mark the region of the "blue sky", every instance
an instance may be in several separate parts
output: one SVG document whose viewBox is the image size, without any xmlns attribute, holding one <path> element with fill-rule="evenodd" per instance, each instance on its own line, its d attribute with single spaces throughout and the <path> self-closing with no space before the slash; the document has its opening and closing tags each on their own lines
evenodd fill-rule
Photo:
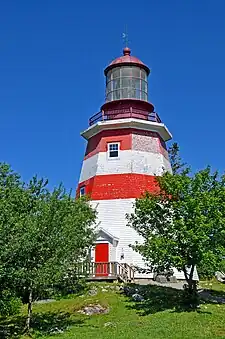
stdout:
<svg viewBox="0 0 225 339">
<path fill-rule="evenodd" d="M 183 157 L 196 171 L 209 164 L 215 169 L 223 171 L 225 167 L 224 144 L 225 109 L 225 22 L 224 18 L 225 0 L 195 0 L 123 1 L 114 3 L 109 1 L 39 0 L 9 0 L 0 2 L 0 117 L 0 160 L 10 163 L 22 176 L 26 180 L 35 174 L 49 178 L 51 188 L 62 181 L 67 188 L 76 188 L 85 147 L 85 143 L 79 133 L 88 126 L 88 118 L 99 110 L 104 101 L 104 80 L 103 69 L 111 60 L 120 55 L 123 47 L 122 34 L 127 24 L 132 53 L 146 63 L 152 70 L 149 80 L 149 99 L 155 106 L 158 113 L 173 134 L 174 140 L 179 143 Z"/>
</svg>

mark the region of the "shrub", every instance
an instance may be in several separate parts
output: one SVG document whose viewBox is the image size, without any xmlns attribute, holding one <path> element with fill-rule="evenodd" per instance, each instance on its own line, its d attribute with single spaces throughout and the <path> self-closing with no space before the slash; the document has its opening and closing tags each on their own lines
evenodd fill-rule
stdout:
<svg viewBox="0 0 225 339">
<path fill-rule="evenodd" d="M 219 270 L 225 273 L 225 259 L 223 259 L 220 264 L 219 266 Z"/>
<path fill-rule="evenodd" d="M 1 292 L 0 297 L 0 315 L 2 316 L 6 316 L 13 315 L 19 313 L 22 303 L 21 299 L 11 294 L 13 293 L 9 292 L 11 291 L 5 290 Z"/>
<path fill-rule="evenodd" d="M 83 293 L 86 288 L 86 284 L 85 279 L 78 279 L 75 275 L 71 274 L 67 274 L 66 276 L 62 278 L 60 282 L 55 286 L 54 287 L 54 291 L 56 295 L 61 296 L 67 296 L 70 294 L 78 294 Z"/>
<path fill-rule="evenodd" d="M 215 269 L 210 267 L 211 266 L 202 264 L 197 267 L 197 271 L 200 279 L 202 280 L 209 279 L 213 278 L 215 274 Z"/>
<path fill-rule="evenodd" d="M 223 259 L 219 264 L 215 265 L 210 265 L 209 263 L 205 264 L 201 263 L 200 264 L 197 268 L 198 274 L 200 278 L 200 279 L 204 280 L 205 279 L 210 279 L 214 277 L 216 271 L 220 271 L 225 273 L 225 259 Z"/>
</svg>

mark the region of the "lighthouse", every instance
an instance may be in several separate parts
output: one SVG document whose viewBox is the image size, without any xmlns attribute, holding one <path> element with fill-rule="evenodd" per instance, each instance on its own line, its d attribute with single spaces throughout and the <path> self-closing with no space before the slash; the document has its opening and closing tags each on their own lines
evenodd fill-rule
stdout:
<svg viewBox="0 0 225 339">
<path fill-rule="evenodd" d="M 148 80 L 151 69 L 140 60 L 131 55 L 131 51 L 127 46 L 123 51 L 123 55 L 111 62 L 104 71 L 106 82 L 105 101 L 101 108 L 99 113 L 93 115 L 89 120 L 89 127 L 80 134 L 88 141 L 82 167 L 77 192 L 78 196 L 89 195 L 92 206 L 97 210 L 98 226 L 98 235 L 96 243 L 91 252 L 91 260 L 95 263 L 104 263 L 103 275 L 109 275 L 107 263 L 117 263 L 121 266 L 125 264 L 130 267 L 138 267 L 145 268 L 146 265 L 141 255 L 129 247 L 137 241 L 142 242 L 141 238 L 134 230 L 127 226 L 126 214 L 132 213 L 134 206 L 135 199 L 140 197 L 145 191 L 154 192 L 158 189 L 154 176 L 160 176 L 165 171 L 171 171 L 166 142 L 171 139 L 171 134 L 156 112 L 153 105 L 148 99 Z M 137 270 L 134 277 L 139 278 L 147 277 L 152 279 L 152 274 L 141 273 Z M 179 278 L 180 273 L 175 270 L 175 275 Z"/>
</svg>

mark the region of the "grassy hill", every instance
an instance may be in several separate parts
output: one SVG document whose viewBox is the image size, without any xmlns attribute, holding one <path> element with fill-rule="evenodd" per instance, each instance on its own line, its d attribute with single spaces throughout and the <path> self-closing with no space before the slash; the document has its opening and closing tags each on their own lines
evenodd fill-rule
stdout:
<svg viewBox="0 0 225 339">
<path fill-rule="evenodd" d="M 142 293 L 145 297 L 144 302 L 133 302 L 131 297 L 127 297 L 117 290 L 114 285 L 100 284 L 102 285 L 96 285 L 98 290 L 96 295 L 91 296 L 88 292 L 79 296 L 72 296 L 68 299 L 64 299 L 48 303 L 38 304 L 34 304 L 33 319 L 33 338 L 41 337 L 44 339 L 68 339 L 72 338 L 81 339 L 93 338 L 100 339 L 133 339 L 152 338 L 157 339 L 174 338 L 172 339 L 225 338 L 225 305 L 217 303 L 214 299 L 202 304 L 198 312 L 189 312 L 182 308 L 180 303 L 181 291 L 163 287 L 153 286 L 148 286 L 142 287 Z M 0 319 L 0 338 L 27 338 L 22 333 L 24 322 L 25 309 L 23 309 L 20 315 L 5 319 Z M 109 313 L 89 316 L 78 312 L 86 305 L 99 304 L 109 309 Z M 225 285 L 214 283 L 210 285 L 203 284 L 204 287 L 212 289 L 212 294 L 225 298 Z"/>
</svg>

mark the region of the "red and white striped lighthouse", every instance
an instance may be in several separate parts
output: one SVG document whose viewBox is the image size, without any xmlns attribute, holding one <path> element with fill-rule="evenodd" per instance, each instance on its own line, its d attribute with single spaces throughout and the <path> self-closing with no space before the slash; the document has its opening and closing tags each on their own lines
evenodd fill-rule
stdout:
<svg viewBox="0 0 225 339">
<path fill-rule="evenodd" d="M 80 176 L 78 191 L 79 195 L 89 194 L 93 206 L 97 208 L 98 215 L 99 235 L 91 259 L 96 262 L 121 262 L 140 267 L 144 267 L 144 262 L 141 256 L 132 250 L 129 245 L 141 240 L 140 236 L 132 229 L 127 226 L 126 213 L 131 213 L 135 199 L 140 197 L 146 191 L 154 192 L 157 188 L 154 177 L 162 174 L 164 170 L 171 170 L 165 142 L 171 139 L 171 134 L 155 112 L 153 104 L 148 101 L 148 78 L 150 70 L 145 64 L 136 57 L 132 56 L 129 48 L 124 48 L 122 56 L 114 60 L 104 71 L 106 78 L 106 99 L 100 111 L 89 119 L 89 127 L 81 134 L 88 142 Z"/>
</svg>

